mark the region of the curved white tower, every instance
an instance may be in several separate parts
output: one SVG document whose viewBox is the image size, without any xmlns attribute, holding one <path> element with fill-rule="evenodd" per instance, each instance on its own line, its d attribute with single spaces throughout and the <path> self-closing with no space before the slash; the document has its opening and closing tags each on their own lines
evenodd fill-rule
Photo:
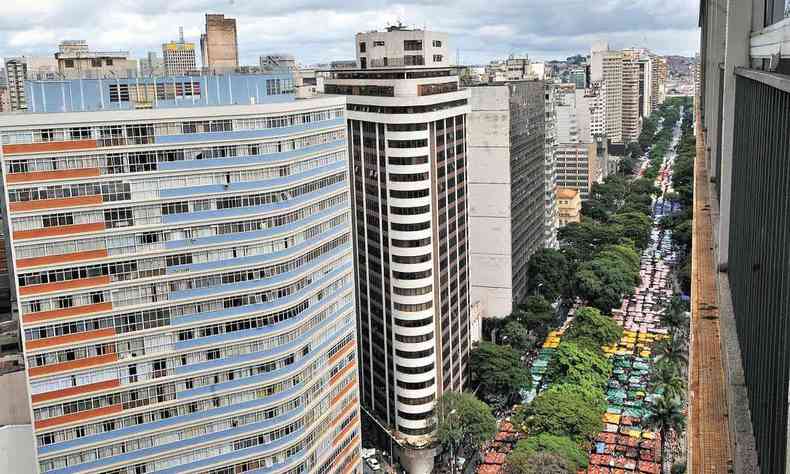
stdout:
<svg viewBox="0 0 790 474">
<path fill-rule="evenodd" d="M 444 390 L 461 390 L 465 383 L 469 346 L 466 177 L 466 121 L 469 91 L 459 90 L 458 81 L 447 66 L 447 34 L 392 28 L 386 32 L 357 34 L 358 70 L 335 70 L 325 84 L 325 92 L 347 95 L 349 150 L 352 166 L 357 277 L 358 326 L 362 401 L 371 426 L 379 426 L 383 449 L 389 449 L 388 436 L 392 436 L 402 449 L 394 454 L 410 472 L 431 472 L 432 462 L 431 450 L 417 456 L 410 448 L 431 446 L 435 429 L 434 404 Z"/>
</svg>

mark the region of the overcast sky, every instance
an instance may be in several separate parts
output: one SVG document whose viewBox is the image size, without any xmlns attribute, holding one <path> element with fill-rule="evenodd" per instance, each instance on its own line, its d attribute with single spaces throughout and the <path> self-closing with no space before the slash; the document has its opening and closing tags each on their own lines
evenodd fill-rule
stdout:
<svg viewBox="0 0 790 474">
<path fill-rule="evenodd" d="M 450 33 L 453 53 L 459 49 L 462 63 L 484 63 L 511 53 L 526 54 L 535 59 L 562 59 L 572 54 L 588 52 L 592 41 L 606 39 L 613 48 L 645 46 L 660 54 L 693 55 L 698 49 L 697 0 L 411 0 L 396 2 L 351 0 L 1 0 L 0 5 L 0 56 L 54 54 L 61 39 L 87 39 L 91 49 L 129 50 L 133 57 L 143 57 L 149 50 L 161 53 L 161 43 L 178 38 L 178 25 L 183 25 L 186 39 L 198 43 L 206 13 L 222 13 L 237 20 L 240 59 L 243 64 L 257 64 L 259 54 L 282 52 L 294 54 L 300 63 L 307 64 L 354 58 L 354 36 L 356 32 L 378 29 L 400 20 L 405 24 Z"/>
</svg>

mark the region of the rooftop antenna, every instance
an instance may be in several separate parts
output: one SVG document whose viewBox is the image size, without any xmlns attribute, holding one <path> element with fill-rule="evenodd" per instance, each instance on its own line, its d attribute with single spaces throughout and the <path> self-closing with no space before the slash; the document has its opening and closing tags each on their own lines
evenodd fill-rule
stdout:
<svg viewBox="0 0 790 474">
<path fill-rule="evenodd" d="M 183 30 L 183 26 L 179 26 L 179 41 L 180 43 L 184 43 L 184 37 Z"/>
</svg>

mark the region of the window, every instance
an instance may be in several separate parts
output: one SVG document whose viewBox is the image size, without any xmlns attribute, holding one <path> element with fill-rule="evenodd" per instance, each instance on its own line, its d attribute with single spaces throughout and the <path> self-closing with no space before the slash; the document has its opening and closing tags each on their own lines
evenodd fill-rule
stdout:
<svg viewBox="0 0 790 474">
<path fill-rule="evenodd" d="M 409 51 L 417 51 L 422 50 L 422 41 L 420 40 L 404 40 L 404 50 Z"/>
<path fill-rule="evenodd" d="M 366 51 L 366 43 L 364 42 L 360 42 L 359 45 L 359 49 L 361 53 L 365 53 Z"/>
<path fill-rule="evenodd" d="M 97 58 L 92 58 L 91 61 L 91 66 L 94 67 L 101 67 L 101 59 Z"/>
<path fill-rule="evenodd" d="M 443 56 L 441 55 L 433 55 L 433 61 L 436 62 L 441 62 L 443 60 Z"/>
<path fill-rule="evenodd" d="M 113 66 L 113 59 L 107 58 L 105 61 L 106 66 Z"/>
<path fill-rule="evenodd" d="M 442 47 L 442 41 L 438 40 L 433 40 L 432 44 L 434 48 L 435 47 Z"/>
<path fill-rule="evenodd" d="M 63 61 L 66 68 L 73 68 L 74 66 L 74 60 L 72 59 L 67 59 Z"/>
<path fill-rule="evenodd" d="M 381 47 L 385 46 L 385 42 L 383 41 L 374 41 L 373 44 L 374 47 Z"/>
</svg>

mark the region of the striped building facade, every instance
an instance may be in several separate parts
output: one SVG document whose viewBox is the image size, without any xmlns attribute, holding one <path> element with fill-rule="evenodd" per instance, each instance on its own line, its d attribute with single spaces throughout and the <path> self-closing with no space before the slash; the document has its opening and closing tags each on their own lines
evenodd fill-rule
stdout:
<svg viewBox="0 0 790 474">
<path fill-rule="evenodd" d="M 0 119 L 5 216 L 9 231 L 26 359 L 32 417 L 40 472 L 121 474 L 164 473 L 347 473 L 359 471 L 360 439 L 356 358 L 351 218 L 344 99 L 328 97 L 266 104 L 12 115 Z"/>
</svg>

